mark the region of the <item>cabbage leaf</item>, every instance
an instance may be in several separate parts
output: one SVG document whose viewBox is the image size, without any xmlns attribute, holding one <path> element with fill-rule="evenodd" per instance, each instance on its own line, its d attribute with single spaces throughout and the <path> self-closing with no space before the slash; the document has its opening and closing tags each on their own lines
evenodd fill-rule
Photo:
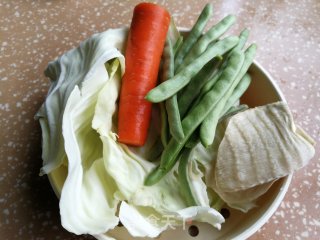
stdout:
<svg viewBox="0 0 320 240">
<path fill-rule="evenodd" d="M 45 75 L 52 81 L 45 101 L 37 113 L 35 117 L 39 119 L 42 130 L 42 152 L 43 166 L 40 172 L 41 175 L 49 173 L 61 165 L 66 158 L 66 154 L 64 148 L 64 140 L 62 134 L 62 120 L 65 108 L 70 95 L 77 85 L 81 91 L 84 82 L 89 79 L 97 71 L 97 66 L 101 66 L 112 58 L 119 58 L 123 73 L 124 71 L 124 58 L 120 52 L 123 50 L 127 32 L 125 29 L 112 29 L 105 32 L 94 35 L 81 43 L 79 47 L 71 50 L 67 52 L 57 59 L 49 63 L 45 71 Z M 107 81 L 107 78 L 102 81 Z M 90 81 L 89 85 L 93 84 Z"/>
</svg>

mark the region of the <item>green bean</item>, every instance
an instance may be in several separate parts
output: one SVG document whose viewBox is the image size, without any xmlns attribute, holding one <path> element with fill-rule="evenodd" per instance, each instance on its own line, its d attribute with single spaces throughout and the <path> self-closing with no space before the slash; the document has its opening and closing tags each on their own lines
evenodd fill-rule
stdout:
<svg viewBox="0 0 320 240">
<path fill-rule="evenodd" d="M 169 139 L 168 121 L 167 114 L 165 107 L 165 103 L 164 102 L 160 102 L 162 103 L 159 103 L 160 110 L 161 126 L 160 135 L 162 144 L 164 147 L 167 146 Z"/>
<path fill-rule="evenodd" d="M 222 67 L 223 67 L 222 65 L 220 69 L 219 70 L 221 71 L 216 72 L 215 76 L 209 81 L 205 84 L 201 90 L 201 93 L 204 94 L 209 91 L 210 91 L 210 90 L 214 85 L 219 78 L 222 72 Z"/>
<path fill-rule="evenodd" d="M 167 35 L 165 45 L 163 51 L 163 56 L 162 54 L 163 61 L 162 80 L 162 82 L 166 82 L 169 79 L 174 75 L 174 62 L 173 60 L 174 56 L 171 39 Z"/>
<path fill-rule="evenodd" d="M 187 141 L 185 145 L 186 148 L 188 148 L 192 149 L 194 147 L 200 142 L 199 131 L 197 128 L 191 135 Z"/>
<path fill-rule="evenodd" d="M 146 99 L 152 102 L 160 102 L 165 100 L 177 93 L 181 89 L 188 84 L 193 77 L 201 70 L 203 66 L 216 56 L 221 55 L 233 48 L 238 42 L 239 38 L 235 36 L 231 36 L 219 41 L 215 43 L 211 43 L 208 47 L 208 49 L 196 59 L 188 65 L 186 66 L 178 73 L 172 78 L 162 83 L 152 90 L 147 94 Z"/>
<path fill-rule="evenodd" d="M 146 157 L 148 161 L 153 162 L 158 160 L 161 155 L 162 151 L 163 151 L 164 147 L 160 138 L 157 138 L 157 139 L 154 143 L 150 148 L 148 152 L 146 152 Z"/>
<path fill-rule="evenodd" d="M 199 72 L 190 82 L 185 88 L 181 94 L 178 100 L 178 104 L 181 117 L 185 116 L 186 113 L 194 99 L 196 98 L 204 84 L 209 80 L 214 73 L 218 71 L 221 60 L 221 56 L 219 56 L 206 64 Z"/>
<path fill-rule="evenodd" d="M 255 55 L 256 50 L 256 46 L 257 45 L 253 44 L 244 52 L 245 58 L 238 75 L 235 80 L 232 87 L 229 91 L 224 98 L 224 103 L 222 99 L 221 101 L 204 120 L 200 128 L 200 139 L 203 145 L 206 147 L 212 144 L 214 138 L 216 125 L 218 121 L 220 114 L 223 110 L 225 104 L 228 98 L 232 93 L 233 89 L 236 87 L 239 82 L 245 75 L 253 61 L 253 59 Z M 236 91 L 234 97 L 236 97 L 240 92 L 240 90 L 244 90 L 241 84 L 237 93 Z M 243 86 L 245 86 L 247 81 L 250 81 L 250 78 L 246 77 L 245 84 L 243 84 Z M 234 51 L 231 55 L 237 52 L 239 51 Z M 233 102 L 232 98 L 230 101 Z"/>
<path fill-rule="evenodd" d="M 248 87 L 251 81 L 250 75 L 243 78 L 245 79 L 241 79 L 240 83 L 236 86 L 236 88 L 232 93 L 225 97 L 226 100 L 224 101 L 219 102 L 217 105 L 206 118 L 201 125 L 200 130 L 200 138 L 203 146 L 206 147 L 212 144 L 215 134 L 215 129 L 220 117 L 225 114 L 228 109 L 241 97 L 244 92 Z M 195 104 L 198 104 L 201 98 L 198 98 Z M 246 65 L 242 71 L 242 72 L 246 69 Z M 192 147 L 192 143 L 191 141 L 191 145 Z M 218 77 L 217 75 L 216 78 Z"/>
<path fill-rule="evenodd" d="M 198 204 L 197 203 L 192 193 L 189 182 L 190 181 L 188 173 L 188 162 L 190 161 L 189 157 L 190 158 L 191 149 L 187 148 L 186 148 L 182 150 L 182 152 L 181 156 L 179 160 L 178 175 L 179 182 L 181 186 L 180 187 L 181 192 L 185 199 L 188 206 L 195 206 Z"/>
<path fill-rule="evenodd" d="M 192 28 L 189 33 L 175 57 L 175 66 L 179 66 L 182 62 L 185 56 L 189 51 L 193 45 L 201 35 L 205 27 L 213 12 L 213 8 L 211 4 L 206 4 L 199 16 L 196 22 Z"/>
<path fill-rule="evenodd" d="M 222 112 L 220 117 L 229 111 L 230 108 L 234 105 L 236 101 L 238 101 L 243 94 L 247 89 L 249 86 L 251 82 L 251 78 L 249 74 L 245 74 L 241 81 L 239 83 L 234 90 L 231 95 L 226 102 L 224 109 Z"/>
<path fill-rule="evenodd" d="M 205 83 L 203 87 L 200 89 L 200 93 L 198 95 L 190 108 L 191 110 L 197 106 L 205 94 L 210 91 L 219 78 L 222 72 L 222 67 L 220 67 L 217 72 L 215 72 L 211 79 Z"/>
<path fill-rule="evenodd" d="M 179 141 L 180 141 L 184 138 L 184 134 L 182 128 L 180 116 L 177 99 L 177 95 L 175 94 L 169 98 L 165 101 L 165 105 L 167 112 L 169 127 L 171 135 Z M 174 73 L 174 57 L 173 50 L 170 38 L 168 37 L 167 37 L 163 55 L 164 55 L 164 60 L 163 69 L 164 79 L 168 79 L 173 77 Z"/>
<path fill-rule="evenodd" d="M 225 61 L 223 61 L 219 71 L 218 71 L 213 79 L 205 83 L 205 84 L 202 88 L 199 95 L 191 108 L 192 108 L 199 103 L 206 92 L 208 92 L 214 85 L 216 81 L 219 77 L 223 68 L 225 68 L 227 61 L 228 56 L 234 51 L 237 51 L 242 49 L 245 44 L 247 40 L 249 35 L 249 31 L 248 29 L 244 29 L 240 34 L 239 37 L 239 41 L 237 45 L 229 52 L 225 58 Z"/>
<path fill-rule="evenodd" d="M 230 98 L 235 99 L 237 100 L 239 95 L 241 96 L 246 86 L 249 86 L 251 79 L 250 77 L 247 73 L 240 81 L 240 82 L 236 79 L 233 85 L 228 91 L 226 95 L 220 100 L 216 106 L 208 115 L 204 120 L 201 125 L 200 128 L 200 138 L 201 142 L 204 147 L 207 147 L 212 144 L 215 136 L 215 131 L 220 117 L 224 114 L 226 108 L 228 110 L 232 105 L 226 107 L 226 104 Z"/>
<path fill-rule="evenodd" d="M 183 42 L 183 37 L 181 36 L 180 35 L 173 47 L 174 56 L 177 52 L 177 50 L 178 52 Z"/>
<path fill-rule="evenodd" d="M 170 134 L 179 141 L 180 141 L 183 139 L 184 135 L 181 124 L 180 116 L 178 108 L 177 100 L 177 96 L 175 95 L 165 101 L 167 102 L 165 103 L 168 117 L 168 122 L 169 126 Z"/>
<path fill-rule="evenodd" d="M 169 128 L 168 117 L 165 105 L 165 102 L 160 102 L 159 105 L 160 110 L 161 126 L 160 135 L 162 144 L 164 147 L 166 146 L 168 142 L 170 137 L 169 134 Z M 168 51 L 163 51 L 162 58 L 161 72 L 162 74 L 160 80 L 161 78 L 161 82 L 163 82 L 167 80 L 168 71 L 170 70 L 170 62 L 166 60 L 167 57 L 165 53 Z M 167 45 L 167 42 L 168 36 L 167 36 L 165 45 Z M 175 24 L 172 22 L 171 20 L 171 24 Z"/>
<path fill-rule="evenodd" d="M 228 15 L 215 25 L 202 36 L 192 48 L 186 56 L 181 65 L 179 66 L 178 71 L 182 66 L 187 65 L 200 55 L 206 50 L 208 46 L 211 42 L 216 40 L 222 35 L 235 23 L 236 17 L 232 15 Z"/>
<path fill-rule="evenodd" d="M 240 65 L 244 58 L 242 52 L 235 52 L 228 58 L 229 63 L 221 75 L 214 88 L 205 95 L 200 103 L 191 111 L 188 114 L 182 121 L 182 125 L 185 136 L 182 142 L 178 142 L 173 138 L 171 138 L 168 144 L 165 148 L 161 156 L 160 165 L 153 171 L 148 175 L 145 181 L 145 185 L 152 185 L 156 183 L 167 173 L 172 169 L 176 162 L 179 154 L 181 150 L 191 135 L 195 130 L 201 123 L 212 109 L 214 108 L 217 103 L 226 93 L 236 77 L 241 67 Z"/>
<path fill-rule="evenodd" d="M 159 165 L 153 169 L 148 175 L 145 180 L 144 183 L 145 186 L 151 186 L 155 184 L 161 180 L 163 176 L 167 174 L 169 172 L 164 169 L 160 168 L 160 165 Z"/>
<path fill-rule="evenodd" d="M 220 114 L 223 110 L 225 105 L 225 98 L 222 98 L 218 103 L 211 111 L 206 118 L 205 118 L 200 127 L 200 140 L 203 146 L 207 147 L 212 144 L 212 143 L 214 139 L 216 128 L 219 118 Z M 204 131 L 209 131 L 207 132 Z"/>
<path fill-rule="evenodd" d="M 184 137 L 184 133 L 182 128 L 180 116 L 177 99 L 177 95 L 175 95 L 166 100 L 165 104 L 167 112 L 168 118 L 169 127 L 171 135 L 179 141 L 181 141 Z"/>
<path fill-rule="evenodd" d="M 239 112 L 241 112 L 248 109 L 249 107 L 245 104 L 241 104 L 237 106 L 231 106 L 222 116 L 222 113 L 220 119 L 219 117 L 219 122 L 222 121 L 227 118 L 238 113 Z"/>
<path fill-rule="evenodd" d="M 244 46 L 249 36 L 249 30 L 247 29 L 243 29 L 245 30 L 242 30 L 239 36 L 239 42 L 235 48 L 232 50 L 241 50 Z"/>
<path fill-rule="evenodd" d="M 220 211 L 225 203 L 218 195 L 216 199 L 215 200 L 215 201 L 211 206 L 211 208 L 216 209 L 218 211 Z"/>
<path fill-rule="evenodd" d="M 181 41 L 182 36 L 181 35 L 177 27 L 176 26 L 176 25 L 173 18 L 171 18 L 169 28 L 167 33 L 167 37 L 169 37 L 171 41 L 173 46 L 176 46 L 177 41 Z"/>
<path fill-rule="evenodd" d="M 167 80 L 169 75 L 171 76 L 170 70 L 172 72 L 174 68 L 172 60 L 170 58 L 172 54 L 170 51 L 171 51 L 169 44 L 169 39 L 171 43 L 171 37 L 169 33 L 167 35 L 165 46 L 163 53 L 162 58 L 163 63 L 161 67 L 162 68 L 161 72 L 162 72 L 161 78 L 161 82 L 163 82 Z M 162 144 L 165 148 L 170 138 L 168 118 L 165 102 L 161 103 L 159 103 L 160 110 L 161 124 L 161 132 L 160 136 L 161 138 Z M 174 31 L 171 29 L 176 29 L 176 28 L 173 21 L 171 19 L 169 30 L 171 30 L 171 35 L 174 35 Z M 179 36 L 176 42 L 180 41 L 181 37 L 182 36 Z"/>
</svg>

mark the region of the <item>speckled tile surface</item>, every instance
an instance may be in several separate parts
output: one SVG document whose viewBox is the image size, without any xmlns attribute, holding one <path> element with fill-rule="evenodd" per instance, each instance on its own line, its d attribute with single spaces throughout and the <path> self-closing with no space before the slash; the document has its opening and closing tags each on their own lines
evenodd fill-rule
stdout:
<svg viewBox="0 0 320 240">
<path fill-rule="evenodd" d="M 66 232 L 60 225 L 58 203 L 46 177 L 38 177 L 41 164 L 41 138 L 39 124 L 32 119 L 45 97 L 49 84 L 43 73 L 47 63 L 69 49 L 76 46 L 83 40 L 94 33 L 113 28 L 129 25 L 133 7 L 138 1 L 32 1 L 24 0 L 18 1 L 0 0 L 0 124 L 1 128 L 0 147 L 0 239 L 93 239 L 89 236 L 79 237 Z M 297 124 L 301 125 L 319 144 L 320 135 L 320 2 L 316 0 L 288 1 L 290 0 L 272 1 L 227 0 L 223 1 L 213 1 L 215 12 L 212 23 L 230 12 L 238 16 L 237 24 L 232 31 L 237 32 L 245 26 L 251 30 L 250 40 L 259 44 L 259 51 L 256 59 L 269 71 L 281 88 L 293 112 Z M 309 165 L 296 173 L 283 202 L 277 211 L 265 225 L 249 239 L 320 239 L 320 155 L 318 149 L 316 155 Z M 157 1 L 169 9 L 179 26 L 190 27 L 206 2 L 201 0 L 175 1 Z"/>
</svg>

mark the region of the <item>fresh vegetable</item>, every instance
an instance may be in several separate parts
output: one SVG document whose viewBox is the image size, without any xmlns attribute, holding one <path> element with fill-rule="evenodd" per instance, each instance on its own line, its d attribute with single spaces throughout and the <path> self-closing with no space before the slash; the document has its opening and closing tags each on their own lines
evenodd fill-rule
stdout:
<svg viewBox="0 0 320 240">
<path fill-rule="evenodd" d="M 217 107 L 211 110 L 211 113 L 208 114 L 201 125 L 200 132 L 200 139 L 204 146 L 207 146 L 212 144 L 214 137 L 214 130 L 210 132 L 210 129 L 215 129 L 219 116 L 220 118 L 220 114 L 219 112 L 223 111 L 224 106 L 232 94 L 232 93 L 241 80 L 248 70 L 253 61 L 256 51 L 256 46 L 257 45 L 253 44 L 244 52 L 244 61 L 234 81 L 233 85 L 228 91 L 224 97 L 224 98 L 219 101 L 221 101 L 220 106 L 221 109 L 217 110 Z M 238 51 L 234 51 L 232 54 L 236 53 Z M 245 77 L 243 81 L 247 81 Z M 234 99 L 230 101 L 234 101 L 236 99 L 232 98 Z M 226 112 L 229 109 L 225 109 Z M 228 108 L 230 107 L 229 105 Z"/>
<path fill-rule="evenodd" d="M 188 172 L 188 165 L 189 157 L 191 150 L 190 148 L 185 148 L 182 152 L 181 157 L 180 155 L 181 160 L 179 162 L 179 166 L 178 170 L 179 176 L 179 180 L 182 186 L 181 189 L 182 193 L 184 196 L 189 206 L 194 206 L 198 205 L 196 202 L 196 201 L 193 196 L 192 191 L 190 188 L 190 180 Z"/>
<path fill-rule="evenodd" d="M 212 144 L 214 136 L 210 130 L 210 128 L 216 128 L 207 123 L 217 123 L 220 113 L 216 111 L 222 111 L 224 102 L 217 109 L 215 105 L 220 101 L 226 101 L 245 73 L 248 69 L 252 62 L 256 49 L 256 45 L 252 45 L 245 51 L 245 57 L 238 51 L 232 51 L 231 55 L 225 68 L 222 72 L 213 89 L 208 92 L 199 103 L 199 104 L 195 106 L 182 122 L 182 126 L 186 137 L 183 141 L 178 142 L 174 139 L 171 139 L 161 155 L 160 165 L 152 172 L 148 176 L 145 181 L 145 185 L 153 185 L 168 173 L 175 164 L 179 153 L 184 145 L 195 130 L 202 122 L 204 119 L 204 124 L 200 129 L 200 138 L 205 146 Z M 224 96 L 224 100 L 220 99 Z M 212 115 L 210 115 L 210 111 L 212 111 Z"/>
<path fill-rule="evenodd" d="M 69 96 L 64 112 L 62 126 L 66 154 L 68 158 L 68 175 L 66 179 L 61 193 L 60 202 L 60 210 L 62 226 L 71 232 L 78 234 L 82 234 L 86 233 L 93 234 L 104 232 L 115 227 L 118 223 L 118 218 L 115 214 L 117 209 L 117 200 L 112 197 L 116 189 L 109 174 L 106 174 L 104 170 L 103 148 L 104 142 L 97 135 L 96 131 L 91 128 L 92 119 L 99 119 L 95 112 L 95 106 L 100 105 L 100 101 L 105 98 L 105 94 L 112 90 L 113 94 L 108 95 L 108 101 L 107 105 L 113 106 L 103 113 L 104 119 L 111 128 L 110 122 L 115 109 L 114 105 L 117 98 L 117 93 L 119 89 L 119 81 L 121 77 L 119 70 L 119 64 L 117 59 L 113 64 L 111 71 L 107 73 L 103 64 L 96 68 L 91 77 L 83 86 L 81 90 L 76 86 Z M 99 204 L 92 205 L 91 199 L 95 199 Z M 113 154 L 116 158 L 116 152 L 110 149 L 109 154 Z M 102 87 L 101 94 L 97 94 Z M 110 78 L 107 83 L 108 78 L 108 74 L 110 74 Z M 106 187 L 105 182 L 110 182 Z M 135 181 L 131 179 L 131 184 Z M 103 131 L 102 128 L 97 131 Z"/>
<path fill-rule="evenodd" d="M 185 56 L 189 51 L 201 35 L 202 33 L 213 12 L 213 8 L 211 4 L 206 4 L 206 5 L 200 14 L 199 17 L 194 25 L 190 31 L 190 32 L 187 37 L 182 43 L 180 48 L 175 57 L 175 61 L 174 66 L 175 64 L 177 70 L 178 68 L 182 62 Z"/>
<path fill-rule="evenodd" d="M 160 165 L 153 171 L 149 175 L 146 179 L 145 182 L 146 185 L 152 185 L 156 183 L 172 169 L 177 161 L 177 157 L 179 153 L 190 136 L 206 117 L 210 111 L 214 108 L 217 103 L 224 95 L 231 86 L 234 80 L 238 74 L 242 65 L 244 58 L 243 54 L 239 52 L 236 52 L 230 56 L 228 67 L 224 69 L 215 87 L 205 95 L 202 101 L 183 119 L 182 124 L 183 129 L 185 136 L 184 141 L 178 142 L 173 138 L 171 138 L 167 146 L 164 150 L 161 157 Z"/>
<path fill-rule="evenodd" d="M 160 114 L 161 124 L 160 128 L 161 128 L 160 132 L 160 136 L 162 144 L 164 147 L 167 146 L 170 137 L 168 119 L 167 112 L 165 107 L 165 103 L 161 102 L 162 103 L 159 103 Z"/>
<path fill-rule="evenodd" d="M 183 42 L 183 37 L 180 35 L 177 39 L 173 47 L 174 56 L 175 54 L 176 56 L 176 54 L 180 48 Z"/>
<path fill-rule="evenodd" d="M 178 105 L 179 107 L 180 114 L 181 116 L 185 116 L 185 115 L 192 104 L 193 100 L 197 99 L 196 98 L 199 94 L 202 88 L 212 77 L 218 71 L 222 58 L 219 56 L 206 64 L 199 72 L 182 91 L 179 97 Z"/>
<path fill-rule="evenodd" d="M 184 133 L 182 128 L 179 109 L 177 99 L 177 95 L 173 95 L 173 96 L 166 100 L 165 102 L 165 106 L 167 111 L 168 121 L 169 126 L 171 135 L 178 141 L 181 141 L 184 137 Z M 174 75 L 174 52 L 171 41 L 169 37 L 167 37 L 167 40 L 165 46 L 163 56 L 164 54 L 163 69 L 163 77 L 165 81 L 168 79 L 172 78 Z"/>
<path fill-rule="evenodd" d="M 239 36 L 239 40 L 238 45 L 233 49 L 236 50 L 240 50 L 245 46 L 245 42 L 246 43 L 249 36 L 249 30 L 247 29 L 243 29 L 245 30 L 242 30 Z"/>
<path fill-rule="evenodd" d="M 200 56 L 207 48 L 209 44 L 215 41 L 229 29 L 235 22 L 236 18 L 232 15 L 228 15 L 218 23 L 215 25 L 202 36 L 200 38 L 193 46 L 183 61 L 183 64 L 180 66 L 184 65 L 187 65 Z"/>
<path fill-rule="evenodd" d="M 64 147 L 64 138 L 62 132 L 62 121 L 64 110 L 70 95 L 76 86 L 80 86 L 80 90 L 85 86 L 92 85 L 91 89 L 102 88 L 106 81 L 100 78 L 97 82 L 97 86 L 88 82 L 91 75 L 96 71 L 97 66 L 104 65 L 104 63 L 113 58 L 118 58 L 121 64 L 122 69 L 124 69 L 124 58 L 118 49 L 123 50 L 122 42 L 127 34 L 122 30 L 110 30 L 90 38 L 81 43 L 79 48 L 73 49 L 67 52 L 56 60 L 49 63 L 45 71 L 45 75 L 50 79 L 51 85 L 45 101 L 36 114 L 36 119 L 39 119 L 42 131 L 42 153 L 43 165 L 40 171 L 40 175 L 47 174 L 56 169 L 64 163 L 67 156 Z M 104 122 L 103 126 L 107 125 Z"/>
<path fill-rule="evenodd" d="M 203 54 L 182 69 L 172 78 L 162 83 L 155 88 L 148 92 L 146 99 L 152 102 L 159 102 L 167 99 L 175 94 L 190 82 L 191 78 L 193 78 L 202 68 L 206 64 L 216 56 L 222 55 L 234 47 L 238 42 L 239 38 L 235 36 L 231 36 L 224 39 L 220 41 L 211 43 Z"/>
<path fill-rule="evenodd" d="M 237 105 L 231 106 L 224 114 L 220 114 L 222 115 L 220 119 L 219 120 L 219 121 L 223 120 L 228 117 L 229 117 L 238 112 L 240 112 L 248 109 L 249 107 L 245 104 L 239 104 L 241 105 Z"/>
<path fill-rule="evenodd" d="M 247 40 L 249 35 L 249 31 L 246 29 L 245 29 L 240 33 L 239 37 L 239 41 L 237 45 L 229 52 L 226 55 L 222 60 L 223 60 L 218 67 L 217 71 L 214 73 L 214 77 L 209 81 L 207 81 L 201 89 L 199 94 L 196 96 L 195 97 L 196 99 L 191 106 L 192 107 L 189 106 L 191 109 L 194 108 L 208 91 L 212 88 L 220 76 L 223 69 L 226 67 L 227 61 L 226 61 L 229 56 L 230 56 L 232 52 L 241 50 L 244 46 Z"/>
<path fill-rule="evenodd" d="M 212 206 L 210 203 L 209 194 L 207 193 L 208 189 L 204 181 L 200 180 L 204 178 L 204 172 L 200 171 L 201 164 L 195 156 L 194 151 L 196 148 L 191 149 L 185 148 L 181 152 L 178 170 L 179 175 L 178 176 L 180 184 L 180 189 L 181 193 L 189 206 Z M 217 205 L 214 209 L 220 210 L 222 208 Z"/>
<path fill-rule="evenodd" d="M 135 7 L 129 33 L 125 54 L 126 70 L 123 77 L 122 82 L 120 97 L 118 120 L 118 130 L 119 142 L 137 146 L 141 146 L 145 143 L 150 122 L 152 104 L 145 100 L 144 96 L 156 85 L 160 61 L 164 45 L 170 22 L 170 15 L 166 10 L 158 5 L 150 3 L 141 3 Z"/>
<path fill-rule="evenodd" d="M 236 107 L 235 106 L 236 103 L 247 89 L 251 83 L 251 79 L 250 75 L 246 73 L 242 79 L 240 81 L 230 96 L 227 100 L 225 104 L 224 109 L 220 114 L 220 118 L 228 112 L 231 111 L 233 111 L 233 107 L 234 108 L 240 107 L 241 110 L 241 107 L 239 106 L 245 107 L 241 105 L 240 105 Z"/>
<path fill-rule="evenodd" d="M 229 106 L 226 107 L 226 103 L 230 98 L 232 94 L 235 94 L 235 97 L 241 90 L 245 90 L 243 86 L 248 86 L 247 82 L 248 83 L 252 82 L 250 76 L 246 74 L 240 81 L 235 89 L 231 88 L 230 89 L 223 98 L 221 98 L 215 107 L 211 111 L 203 121 L 200 128 L 200 139 L 203 146 L 207 147 L 212 144 L 215 136 L 215 130 L 217 125 L 220 118 L 224 113 L 225 111 L 229 109 Z M 240 85 L 241 87 L 238 86 Z M 238 89 L 236 88 L 239 87 Z"/>
</svg>

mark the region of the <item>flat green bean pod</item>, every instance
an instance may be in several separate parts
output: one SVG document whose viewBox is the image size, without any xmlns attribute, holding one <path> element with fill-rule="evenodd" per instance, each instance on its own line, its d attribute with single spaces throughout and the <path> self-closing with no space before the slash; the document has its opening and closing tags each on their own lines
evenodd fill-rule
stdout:
<svg viewBox="0 0 320 240">
<path fill-rule="evenodd" d="M 225 206 L 225 202 L 217 195 L 217 196 L 214 203 L 212 203 L 211 207 L 217 210 L 218 211 L 220 211 L 222 208 L 224 204 Z"/>
<path fill-rule="evenodd" d="M 231 36 L 223 39 L 215 43 L 211 43 L 208 47 L 208 49 L 196 59 L 188 65 L 186 66 L 178 73 L 172 78 L 162 83 L 153 89 L 147 94 L 146 99 L 151 102 L 159 102 L 163 101 L 167 99 L 175 94 L 190 82 L 190 81 L 202 68 L 205 64 L 218 55 L 222 55 L 237 45 L 239 38 L 235 36 Z"/>
<path fill-rule="evenodd" d="M 240 66 L 239 62 L 243 62 L 244 57 L 241 52 L 235 52 L 228 59 L 229 63 L 221 75 L 214 88 L 206 94 L 200 103 L 183 119 L 182 124 L 183 129 L 185 136 L 182 142 L 178 142 L 173 138 L 171 138 L 168 144 L 165 148 L 161 156 L 160 166 L 158 167 L 148 175 L 145 181 L 145 185 L 152 185 L 156 183 L 168 172 L 172 169 L 176 162 L 179 154 L 181 150 L 191 135 L 206 117 L 209 113 L 215 106 L 218 102 L 226 93 L 232 84 L 239 72 L 242 64 Z"/>
<path fill-rule="evenodd" d="M 171 18 L 169 27 L 166 38 L 170 38 L 171 42 L 174 47 L 176 47 L 180 44 L 178 43 L 183 41 L 181 40 L 183 39 L 177 27 L 176 26 L 176 25 L 173 18 Z"/>
<path fill-rule="evenodd" d="M 160 113 L 161 123 L 161 127 L 160 134 L 162 145 L 165 147 L 168 143 L 170 137 L 169 134 L 169 130 L 167 114 L 165 107 L 165 106 L 164 102 L 160 102 L 162 103 L 159 103 Z"/>
<path fill-rule="evenodd" d="M 221 57 L 214 59 L 206 64 L 199 72 L 190 82 L 183 90 L 178 100 L 178 104 L 180 113 L 181 114 L 179 115 L 183 117 L 186 113 L 194 99 L 196 98 L 204 84 L 208 81 L 209 81 L 211 77 L 214 73 L 218 71 L 219 64 L 221 61 Z"/>
<path fill-rule="evenodd" d="M 238 113 L 239 112 L 246 110 L 249 108 L 246 104 L 241 104 L 237 106 L 233 106 L 229 108 L 227 112 L 220 117 L 219 122 L 222 121 L 227 118 Z"/>
<path fill-rule="evenodd" d="M 146 157 L 148 161 L 153 162 L 158 160 L 161 155 L 162 152 L 164 148 L 162 142 L 161 138 L 158 138 L 151 147 L 147 153 L 146 151 Z"/>
<path fill-rule="evenodd" d="M 185 145 L 186 148 L 188 148 L 192 149 L 194 147 L 200 142 L 199 131 L 197 128 L 191 135 L 187 141 Z"/>
<path fill-rule="evenodd" d="M 144 183 L 145 186 L 151 186 L 155 184 L 161 180 L 163 176 L 164 176 L 169 172 L 162 169 L 160 167 L 160 165 L 159 165 L 153 169 L 148 175 L 145 180 Z"/>
<path fill-rule="evenodd" d="M 240 34 L 239 37 L 239 41 L 237 45 L 229 52 L 225 58 L 225 60 L 223 61 L 219 71 L 216 73 L 215 78 L 214 78 L 206 83 L 203 87 L 200 92 L 200 94 L 197 100 L 194 104 L 194 105 L 198 103 L 206 92 L 207 92 L 212 88 L 216 81 L 219 77 L 221 73 L 223 68 L 225 68 L 227 61 L 228 56 L 234 51 L 238 51 L 242 49 L 244 46 L 247 40 L 249 35 L 249 31 L 248 29 L 244 29 Z"/>
<path fill-rule="evenodd" d="M 206 4 L 199 16 L 196 22 L 190 31 L 187 37 L 183 43 L 182 43 L 181 47 L 177 53 L 175 57 L 175 66 L 179 66 L 182 62 L 185 56 L 189 51 L 193 45 L 198 39 L 201 35 L 205 27 L 213 12 L 213 8 L 211 4 Z"/>
<path fill-rule="evenodd" d="M 177 50 L 178 52 L 183 42 L 183 37 L 181 36 L 179 36 L 176 42 L 173 47 L 174 56 L 177 52 Z"/>
<path fill-rule="evenodd" d="M 205 83 L 200 90 L 199 94 L 197 95 L 195 100 L 190 108 L 191 109 L 198 105 L 198 104 L 206 93 L 210 91 L 219 78 L 222 72 L 222 68 L 220 65 L 218 71 L 215 72 L 210 80 Z M 223 61 L 222 63 L 224 63 Z"/>
<path fill-rule="evenodd" d="M 198 205 L 192 193 L 192 190 L 190 189 L 190 185 L 189 183 L 190 181 L 188 173 L 188 162 L 190 161 L 189 157 L 190 158 L 191 149 L 189 148 L 184 148 L 182 151 L 182 153 L 179 159 L 178 176 L 180 184 L 181 184 L 181 192 L 183 195 L 186 201 L 188 206 L 194 206 Z"/>
<path fill-rule="evenodd" d="M 201 142 L 204 147 L 207 147 L 212 144 L 215 136 L 215 133 L 216 127 L 220 118 L 232 105 L 228 106 L 226 106 L 226 104 L 230 98 L 235 99 L 235 100 L 228 103 L 229 104 L 233 102 L 237 101 L 249 85 L 251 81 L 250 75 L 246 74 L 245 75 L 240 81 L 240 82 L 236 79 L 234 83 L 230 88 L 227 93 L 218 103 L 211 111 L 207 116 L 202 123 L 200 127 L 200 138 Z"/>
<path fill-rule="evenodd" d="M 177 95 L 175 95 L 166 100 L 165 105 L 167 111 L 169 127 L 171 135 L 179 141 L 181 141 L 184 137 L 183 129 L 182 128 L 181 121 L 178 104 L 177 99 Z"/>
<path fill-rule="evenodd" d="M 252 64 L 256 51 L 256 44 L 251 44 L 244 54 L 245 55 L 243 64 L 240 70 L 238 75 L 235 80 L 234 83 L 228 92 L 224 97 L 224 100 L 221 100 L 217 107 L 212 110 L 204 120 L 200 128 L 200 137 L 202 144 L 206 147 L 213 143 L 215 133 L 215 129 L 219 119 L 220 115 L 223 111 L 227 111 L 232 105 L 231 103 L 233 99 L 237 98 L 239 94 L 243 95 L 242 94 L 251 81 L 250 76 L 248 76 L 244 77 L 250 66 Z M 234 96 L 230 99 L 229 106 L 224 110 L 226 102 L 227 102 L 228 98 L 232 95 L 233 89 L 237 87 L 237 85 L 243 77 L 244 82 L 238 86 L 238 91 L 235 91 Z M 234 51 L 233 54 L 238 51 Z"/>
<path fill-rule="evenodd" d="M 182 128 L 180 116 L 177 99 L 177 95 L 176 94 L 169 98 L 165 101 L 165 105 L 167 112 L 169 127 L 171 135 L 179 141 L 181 141 L 184 137 L 183 129 Z M 164 79 L 172 78 L 174 74 L 174 56 L 173 49 L 170 38 L 168 37 L 167 37 L 163 55 L 164 55 L 164 60 L 163 69 Z"/>
<path fill-rule="evenodd" d="M 216 40 L 222 35 L 235 23 L 236 19 L 236 17 L 232 15 L 228 15 L 215 25 L 211 28 L 202 36 L 200 38 L 197 42 L 192 48 L 186 56 L 181 65 L 180 65 L 178 69 L 180 69 L 183 65 L 187 65 L 204 52 L 207 48 L 210 43 Z"/>
<path fill-rule="evenodd" d="M 220 117 L 228 112 L 231 107 L 236 103 L 247 89 L 249 86 L 251 82 L 251 78 L 249 74 L 245 74 L 241 81 L 239 83 L 234 90 L 231 95 L 226 102 L 224 109 L 222 112 Z"/>
<path fill-rule="evenodd" d="M 233 50 L 240 50 L 244 47 L 247 40 L 249 36 L 249 30 L 247 29 L 243 29 L 245 30 L 242 30 L 239 36 L 239 41 L 237 45 Z"/>
</svg>

